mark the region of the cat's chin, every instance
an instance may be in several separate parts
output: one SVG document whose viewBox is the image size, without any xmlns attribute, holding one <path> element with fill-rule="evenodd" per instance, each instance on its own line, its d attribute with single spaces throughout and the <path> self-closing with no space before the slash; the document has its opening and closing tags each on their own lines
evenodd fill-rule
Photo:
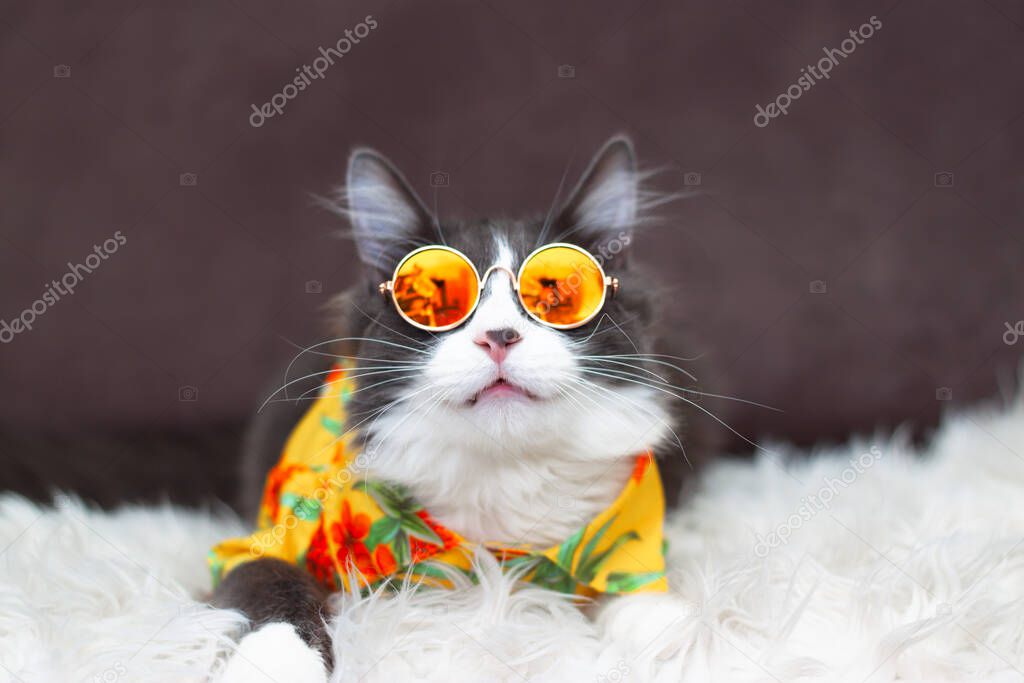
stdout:
<svg viewBox="0 0 1024 683">
<path fill-rule="evenodd" d="M 459 434 L 459 442 L 466 445 L 473 443 L 478 457 L 508 458 L 507 452 L 518 452 L 536 449 L 537 445 L 557 443 L 566 435 L 567 425 L 576 421 L 568 411 L 569 407 L 557 399 L 534 395 L 528 391 L 509 388 L 481 390 L 476 397 L 458 402 L 446 402 L 436 408 L 434 425 L 445 425 Z"/>
<path fill-rule="evenodd" d="M 519 388 L 504 387 L 492 388 L 488 387 L 473 398 L 456 408 L 461 414 L 463 418 L 473 423 L 482 431 L 490 436 L 501 440 L 518 439 L 537 419 L 538 409 L 543 407 L 546 402 Z"/>
<path fill-rule="evenodd" d="M 536 396 L 523 387 L 504 379 L 500 378 L 482 389 L 468 401 L 468 405 L 475 406 L 501 405 L 511 402 L 533 401 L 538 400 Z"/>
</svg>

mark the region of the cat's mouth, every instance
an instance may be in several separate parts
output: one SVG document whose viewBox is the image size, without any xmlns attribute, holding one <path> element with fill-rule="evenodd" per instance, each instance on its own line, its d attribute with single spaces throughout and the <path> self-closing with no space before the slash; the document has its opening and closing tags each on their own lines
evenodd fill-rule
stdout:
<svg viewBox="0 0 1024 683">
<path fill-rule="evenodd" d="M 499 378 L 485 387 L 474 396 L 469 402 L 471 405 L 482 401 L 520 399 L 531 400 L 535 397 L 525 389 L 511 382 L 504 378 Z"/>
</svg>

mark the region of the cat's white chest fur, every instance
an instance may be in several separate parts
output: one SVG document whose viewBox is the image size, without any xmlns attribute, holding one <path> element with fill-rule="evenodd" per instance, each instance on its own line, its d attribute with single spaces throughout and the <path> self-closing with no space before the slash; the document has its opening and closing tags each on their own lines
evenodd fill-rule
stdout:
<svg viewBox="0 0 1024 683">
<path fill-rule="evenodd" d="M 644 392 L 623 391 L 636 406 L 625 403 L 581 414 L 573 405 L 555 401 L 537 422 L 522 425 L 519 438 L 507 431 L 508 425 L 495 425 L 497 433 L 484 429 L 453 412 L 439 409 L 423 413 L 419 420 L 415 410 L 406 415 L 394 415 L 379 421 L 374 430 L 378 437 L 368 448 L 369 476 L 403 484 L 436 520 L 469 540 L 481 542 L 528 543 L 543 547 L 560 543 L 610 505 L 621 492 L 635 464 L 635 456 L 658 443 L 669 430 L 654 401 L 644 405 Z M 509 414 L 504 417 L 514 421 L 518 416 Z"/>
<path fill-rule="evenodd" d="M 435 469 L 435 477 L 422 476 L 418 481 L 402 481 L 438 522 L 474 542 L 527 543 L 543 547 L 560 543 L 611 504 L 623 489 L 633 465 L 632 457 L 609 463 L 578 462 L 572 463 L 534 461 L 494 467 L 489 473 L 480 467 L 460 467 L 466 460 L 465 454 L 455 455 L 451 452 L 430 454 L 419 451 L 418 457 L 449 457 L 453 462 Z M 385 467 L 374 475 L 397 481 L 401 475 Z"/>
</svg>

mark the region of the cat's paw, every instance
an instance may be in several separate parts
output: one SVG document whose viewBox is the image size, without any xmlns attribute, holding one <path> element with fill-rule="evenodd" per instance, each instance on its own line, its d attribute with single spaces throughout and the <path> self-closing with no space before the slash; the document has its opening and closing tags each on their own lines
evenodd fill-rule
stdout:
<svg viewBox="0 0 1024 683">
<path fill-rule="evenodd" d="M 695 629 L 699 628 L 700 620 L 699 606 L 672 593 L 655 594 L 651 593 L 622 596 L 610 599 L 596 615 L 596 621 L 603 640 L 608 646 L 608 654 L 646 670 L 642 679 L 652 676 L 654 672 L 679 674 L 690 645 L 695 642 Z"/>
<path fill-rule="evenodd" d="M 291 624 L 280 622 L 269 624 L 243 637 L 220 679 L 220 683 L 277 683 L 284 680 L 293 683 L 327 683 L 327 671 L 319 653 L 304 643 Z"/>
</svg>

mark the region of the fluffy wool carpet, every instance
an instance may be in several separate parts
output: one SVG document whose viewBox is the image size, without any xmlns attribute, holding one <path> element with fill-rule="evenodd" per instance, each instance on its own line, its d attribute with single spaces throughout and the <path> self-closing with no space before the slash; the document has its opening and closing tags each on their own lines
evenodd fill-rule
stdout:
<svg viewBox="0 0 1024 683">
<path fill-rule="evenodd" d="M 751 462 L 723 461 L 707 472 L 682 509 L 668 520 L 670 594 L 613 605 L 597 620 L 553 593 L 511 586 L 494 565 L 482 560 L 480 585 L 383 597 L 337 596 L 333 632 L 337 665 L 331 681 L 460 680 L 612 681 L 814 681 L 966 680 L 1024 681 L 1024 400 L 946 417 L 927 447 L 916 452 L 898 433 L 804 453 L 777 444 Z M 46 508 L 7 494 L 0 503 L 0 681 L 217 681 L 245 624 L 235 613 L 208 608 L 201 602 L 209 587 L 204 556 L 215 540 L 244 531 L 240 522 L 225 511 L 199 512 L 169 507 L 123 509 L 107 514 L 62 497 Z M 267 680 L 263 673 L 253 670 L 252 681 Z"/>
</svg>

